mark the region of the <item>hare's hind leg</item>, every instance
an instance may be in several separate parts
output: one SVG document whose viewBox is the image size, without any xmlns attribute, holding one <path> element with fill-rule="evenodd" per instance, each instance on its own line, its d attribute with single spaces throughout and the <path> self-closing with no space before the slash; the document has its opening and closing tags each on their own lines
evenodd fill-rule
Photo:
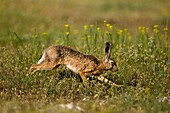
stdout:
<svg viewBox="0 0 170 113">
<path fill-rule="evenodd" d="M 35 64 L 31 65 L 31 66 L 28 71 L 28 74 L 33 73 L 39 70 L 51 70 L 58 67 L 60 64 L 58 64 L 55 62 L 44 62 L 40 64 Z"/>
</svg>

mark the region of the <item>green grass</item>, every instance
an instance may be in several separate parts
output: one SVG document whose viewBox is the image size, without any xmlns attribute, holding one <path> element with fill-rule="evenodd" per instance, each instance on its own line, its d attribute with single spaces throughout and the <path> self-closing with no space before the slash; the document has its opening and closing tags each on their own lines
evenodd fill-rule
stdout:
<svg viewBox="0 0 170 113">
<path fill-rule="evenodd" d="M 169 100 L 165 100 L 164 102 L 158 102 L 165 97 L 169 97 L 170 68 L 169 53 L 169 43 L 168 35 L 164 37 L 161 37 L 161 44 L 159 39 L 162 35 L 155 32 L 152 37 L 143 27 L 139 32 L 134 42 L 130 37 L 127 30 L 123 31 L 122 30 L 114 31 L 114 28 L 110 29 L 110 25 L 106 24 L 101 28 L 94 26 L 80 31 L 83 38 L 75 38 L 77 34 L 72 34 L 72 29 L 67 27 L 64 31 L 57 35 L 61 38 L 54 39 L 52 34 L 43 33 L 41 34 L 35 31 L 31 37 L 25 41 L 19 37 L 16 33 L 12 34 L 12 38 L 11 43 L 1 48 L 1 60 L 0 80 L 1 98 L 1 108 L 2 112 L 12 112 L 10 111 L 18 112 L 36 112 L 40 111 L 45 112 L 51 109 L 56 110 L 54 106 L 63 103 L 73 102 L 83 108 L 87 112 L 153 112 L 157 111 L 161 112 L 165 112 L 169 111 Z M 89 81 L 89 87 L 83 87 L 80 77 L 64 67 L 60 67 L 56 70 L 48 71 L 40 71 L 35 73 L 34 75 L 26 76 L 26 73 L 30 65 L 37 62 L 39 57 L 42 53 L 43 49 L 47 47 L 50 43 L 67 45 L 86 53 L 95 55 L 102 59 L 103 53 L 104 41 L 112 41 L 113 45 L 112 52 L 112 58 L 118 63 L 119 71 L 115 73 L 109 71 L 104 73 L 104 76 L 119 84 L 123 84 L 123 88 L 113 88 L 106 84 L 98 82 L 95 78 Z M 61 110 L 61 112 L 68 112 L 69 110 Z M 164 34 L 168 33 L 165 29 Z M 111 37 L 114 34 L 118 35 Z M 70 33 L 64 34 L 69 31 Z M 153 29 L 158 29 L 157 27 Z"/>
<path fill-rule="evenodd" d="M 168 0 L 164 3 L 157 0 L 155 1 L 155 5 L 144 0 L 139 4 L 135 1 L 131 1 L 125 2 L 121 0 L 113 2 L 111 1 L 106 2 L 104 1 L 99 2 L 93 1 L 80 2 L 71 0 L 70 3 L 65 2 L 45 1 L 44 0 L 35 2 L 34 1 L 10 2 L 10 0 L 2 1 L 0 11 L 1 11 L 0 32 L 0 112 L 5 113 L 11 112 L 16 113 L 20 113 L 59 112 L 63 113 L 68 112 L 81 112 L 94 113 L 92 112 L 107 113 L 137 112 L 141 113 L 145 112 L 162 113 L 170 112 L 170 57 L 170 46 L 169 25 L 166 21 L 169 17 L 167 16 L 168 6 Z M 104 45 L 106 41 L 111 41 L 113 45 L 111 53 L 111 57 L 117 62 L 119 68 L 118 72 L 107 71 L 102 75 L 118 84 L 123 84 L 124 86 L 120 88 L 112 87 L 107 84 L 100 82 L 95 78 L 88 78 L 89 87 L 84 87 L 79 76 L 62 66 L 55 70 L 47 71 L 39 71 L 32 75 L 26 76 L 27 71 L 31 65 L 37 62 L 44 49 L 51 45 L 66 45 L 85 53 L 94 55 L 102 60 L 104 53 Z M 148 23 L 142 24 L 146 21 L 139 15 L 136 17 L 136 13 L 144 14 L 146 8 L 148 12 L 153 12 L 146 16 L 148 19 Z M 73 103 L 74 108 L 70 110 L 59 106 L 62 104 L 66 104 Z M 122 15 L 128 18 L 134 19 L 134 25 L 129 25 L 127 20 L 122 17 Z M 115 18 L 116 22 L 111 21 L 114 16 L 110 14 L 114 11 L 117 16 Z M 86 14 L 83 17 L 78 13 L 76 9 L 81 9 L 79 10 Z M 82 107 L 83 111 L 77 110 L 76 106 Z M 138 24 L 134 17 L 142 20 Z M 156 15 L 156 10 L 161 12 L 159 16 Z M 90 16 L 85 13 L 91 11 Z M 73 14 L 75 14 L 72 19 L 69 16 Z M 77 6 L 71 10 L 72 6 Z M 12 21 L 7 21 L 9 17 Z M 58 11 L 60 8 L 63 12 Z M 7 8 L 4 6 L 11 6 Z M 121 11 L 123 14 L 119 15 Z M 53 21 L 55 18 L 57 21 Z M 137 12 L 133 15 L 136 10 Z"/>
</svg>

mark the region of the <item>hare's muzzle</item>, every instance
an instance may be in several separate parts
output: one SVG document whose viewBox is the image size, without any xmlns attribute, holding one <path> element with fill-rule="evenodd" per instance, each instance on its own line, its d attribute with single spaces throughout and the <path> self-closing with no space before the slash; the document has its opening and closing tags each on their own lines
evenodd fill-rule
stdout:
<svg viewBox="0 0 170 113">
<path fill-rule="evenodd" d="M 114 72 L 118 71 L 118 68 L 115 64 L 112 69 L 113 73 Z"/>
</svg>

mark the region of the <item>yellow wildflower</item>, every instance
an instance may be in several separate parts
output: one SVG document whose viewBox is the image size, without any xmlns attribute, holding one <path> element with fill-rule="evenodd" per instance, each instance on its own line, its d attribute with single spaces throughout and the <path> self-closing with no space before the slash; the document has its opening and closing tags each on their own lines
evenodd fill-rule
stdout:
<svg viewBox="0 0 170 113">
<path fill-rule="evenodd" d="M 37 38 L 39 36 L 36 34 L 31 36 L 33 37 L 31 38 Z"/>
<path fill-rule="evenodd" d="M 66 35 L 69 35 L 71 33 L 67 32 L 66 31 Z"/>
<path fill-rule="evenodd" d="M 100 32 L 101 32 L 101 31 L 100 27 L 97 27 L 97 31 Z"/>
<path fill-rule="evenodd" d="M 92 24 L 89 26 L 92 28 L 95 26 Z"/>
<path fill-rule="evenodd" d="M 141 32 L 142 27 L 140 25 L 138 28 L 139 33 L 140 32 Z"/>
<path fill-rule="evenodd" d="M 47 32 L 43 32 L 42 35 L 43 36 L 48 36 L 48 33 Z"/>
<path fill-rule="evenodd" d="M 167 27 L 162 30 L 167 31 L 168 31 L 168 28 Z"/>
<path fill-rule="evenodd" d="M 133 38 L 129 35 L 128 34 L 128 39 L 131 40 Z"/>
<path fill-rule="evenodd" d="M 110 24 L 106 24 L 106 25 L 109 29 L 110 25 Z"/>
<path fill-rule="evenodd" d="M 163 38 L 165 38 L 165 35 L 163 34 L 160 36 Z"/>
<path fill-rule="evenodd" d="M 154 25 L 154 29 L 158 29 L 158 25 Z"/>
<path fill-rule="evenodd" d="M 108 21 L 104 20 L 104 26 L 106 26 L 106 22 Z"/>
<path fill-rule="evenodd" d="M 145 29 L 142 29 L 141 32 L 144 36 L 145 33 Z"/>
<path fill-rule="evenodd" d="M 83 37 L 80 39 L 84 40 L 86 38 Z"/>
<path fill-rule="evenodd" d="M 57 43 L 61 42 L 59 40 L 55 40 L 56 44 Z"/>
<path fill-rule="evenodd" d="M 109 35 L 109 32 L 107 31 L 104 32 L 106 33 L 104 34 Z"/>
<path fill-rule="evenodd" d="M 119 29 L 118 31 L 117 29 L 117 34 L 120 35 L 124 34 L 123 33 L 123 30 Z"/>
<path fill-rule="evenodd" d="M 87 34 L 87 38 L 90 38 L 92 36 L 88 35 Z"/>
<path fill-rule="evenodd" d="M 65 27 L 68 28 L 69 28 L 69 24 L 65 24 Z"/>
<path fill-rule="evenodd" d="M 86 25 L 84 25 L 84 30 L 87 30 L 88 26 Z"/>
<path fill-rule="evenodd" d="M 142 29 L 145 30 L 145 27 L 143 25 Z"/>
<path fill-rule="evenodd" d="M 124 32 L 127 33 L 128 31 L 127 27 L 126 29 L 125 27 Z"/>
<path fill-rule="evenodd" d="M 109 27 L 112 31 L 113 26 L 111 25 Z"/>
<path fill-rule="evenodd" d="M 154 33 L 158 34 L 157 33 L 159 32 L 158 29 L 154 29 Z"/>
</svg>

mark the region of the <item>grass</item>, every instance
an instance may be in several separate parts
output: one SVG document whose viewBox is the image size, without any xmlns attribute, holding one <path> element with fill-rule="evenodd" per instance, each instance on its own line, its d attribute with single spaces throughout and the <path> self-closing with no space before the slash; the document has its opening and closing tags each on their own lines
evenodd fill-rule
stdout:
<svg viewBox="0 0 170 113">
<path fill-rule="evenodd" d="M 87 2 L 70 1 L 70 3 L 59 1 L 61 2 L 49 1 L 48 3 L 45 1 L 39 2 L 28 1 L 16 2 L 22 5 L 16 5 L 16 3 L 8 1 L 2 1 L 0 10 L 5 13 L 1 13 L 0 42 L 0 102 L 0 112 L 5 113 L 12 112 L 16 113 L 21 112 L 33 113 L 44 112 L 42 113 L 51 112 L 89 112 L 87 113 L 96 112 L 102 113 L 137 112 L 141 113 L 144 112 L 170 112 L 170 85 L 170 47 L 169 26 L 163 19 L 167 17 L 168 5 L 168 1 L 164 0 L 167 4 L 164 4 L 156 0 L 154 5 L 143 0 L 141 5 L 134 1 L 122 2 L 124 1 L 107 2 L 101 1 L 100 3 L 85 1 Z M 62 66 L 55 70 L 49 71 L 41 71 L 29 76 L 25 76 L 30 65 L 37 62 L 44 49 L 51 45 L 66 45 L 85 53 L 94 55 L 101 59 L 104 54 L 104 42 L 111 41 L 113 45 L 111 56 L 117 63 L 119 68 L 119 71 L 115 73 L 108 71 L 102 75 L 118 84 L 123 84 L 124 86 L 120 88 L 114 88 L 106 84 L 100 82 L 95 78 L 88 78 L 89 87 L 84 87 L 79 76 Z M 131 25 L 133 26 L 128 25 L 129 21 L 118 15 L 121 20 L 114 22 L 111 21 L 112 16 L 108 17 L 114 9 L 116 15 L 122 11 L 125 17 L 134 18 L 134 24 L 135 22 L 135 15 L 127 12 L 134 12 L 143 14 L 146 10 L 153 13 L 150 16 L 146 15 L 148 19 L 155 18 L 156 20 L 147 20 L 150 22 L 148 26 L 143 25 L 144 20 L 140 24 Z M 84 13 L 88 12 L 91 10 L 95 15 L 91 18 L 85 14 L 85 18 L 76 12 L 76 9 L 85 10 Z M 56 15 L 63 18 L 58 18 L 52 13 L 58 11 L 59 8 L 63 9 L 64 14 L 57 13 Z M 60 25 L 53 24 L 51 20 L 55 18 L 60 22 Z M 160 11 L 159 4 L 162 8 L 160 18 L 156 15 L 156 11 Z M 70 8 L 73 6 L 77 6 L 78 3 L 79 7 L 74 7 L 75 12 L 71 12 Z M 69 110 L 66 106 L 71 103 L 74 107 Z M 75 14 L 76 17 L 71 18 L 70 14 Z M 143 19 L 139 14 L 136 18 Z M 5 10 L 7 4 L 11 6 Z M 11 21 L 7 21 L 7 18 L 11 18 Z M 78 106 L 83 110 L 77 110 Z M 121 22 L 125 22 L 126 23 L 122 26 Z M 104 21 L 104 17 L 109 20 Z M 43 14 L 48 14 L 48 16 L 41 15 Z M 112 4 L 116 7 L 113 7 L 109 4 Z M 98 9 L 93 7 L 101 7 Z M 106 16 L 103 12 L 107 12 Z M 57 27 L 57 31 L 53 29 Z M 87 19 L 87 24 L 84 19 Z M 128 27 L 123 28 L 124 25 Z M 162 21 L 167 24 L 161 23 Z"/>
</svg>

